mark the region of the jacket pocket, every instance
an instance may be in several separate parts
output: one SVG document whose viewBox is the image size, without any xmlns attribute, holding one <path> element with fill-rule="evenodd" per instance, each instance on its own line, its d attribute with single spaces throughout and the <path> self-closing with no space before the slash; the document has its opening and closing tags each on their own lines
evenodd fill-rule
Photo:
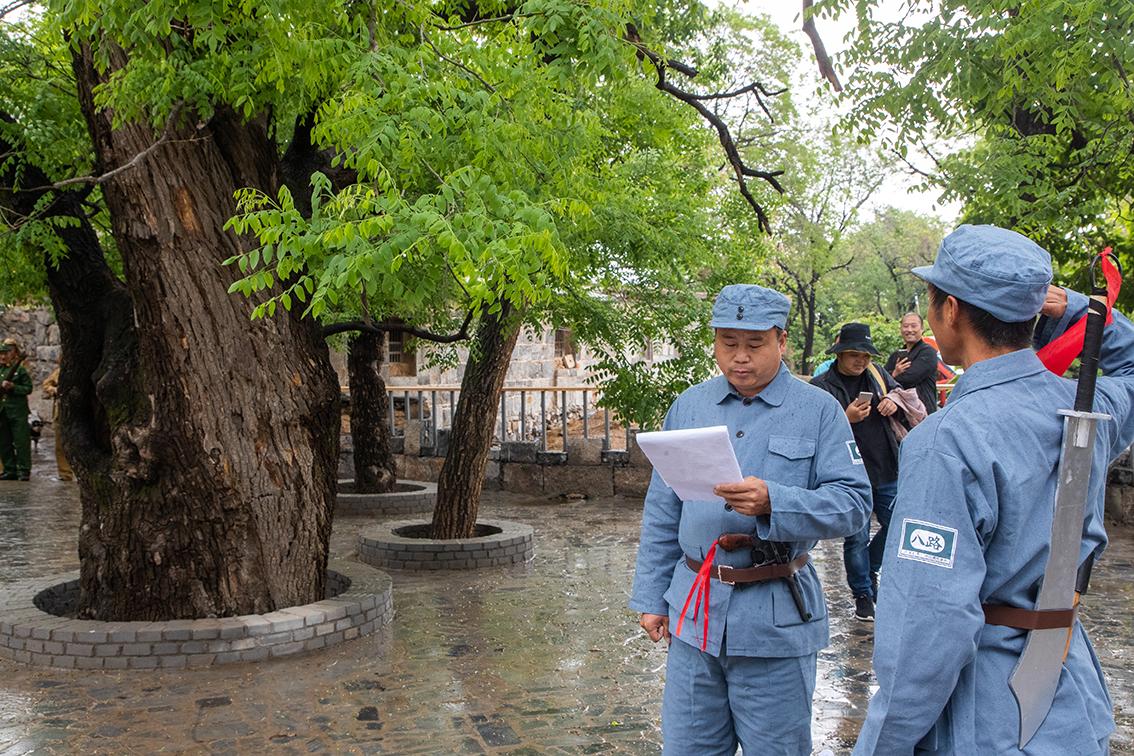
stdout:
<svg viewBox="0 0 1134 756">
<path fill-rule="evenodd" d="M 770 436 L 768 443 L 768 452 L 765 462 L 765 478 L 781 484 L 804 487 L 808 485 L 814 456 L 816 451 L 816 441 L 809 438 L 786 436 Z"/>
</svg>

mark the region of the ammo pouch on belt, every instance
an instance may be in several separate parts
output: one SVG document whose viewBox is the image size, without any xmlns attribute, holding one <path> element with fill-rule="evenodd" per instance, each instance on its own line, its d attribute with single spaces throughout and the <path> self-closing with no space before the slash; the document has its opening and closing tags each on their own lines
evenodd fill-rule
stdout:
<svg viewBox="0 0 1134 756">
<path fill-rule="evenodd" d="M 718 545 L 726 551 L 731 552 L 746 547 L 750 549 L 752 556 L 752 566 L 756 567 L 779 562 L 783 547 L 752 534 L 728 533 L 720 536 L 717 540 Z"/>
</svg>

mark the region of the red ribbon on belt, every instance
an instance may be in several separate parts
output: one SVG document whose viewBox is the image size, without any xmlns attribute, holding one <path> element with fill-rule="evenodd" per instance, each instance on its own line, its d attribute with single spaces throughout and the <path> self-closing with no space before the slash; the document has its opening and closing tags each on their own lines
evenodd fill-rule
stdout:
<svg viewBox="0 0 1134 756">
<path fill-rule="evenodd" d="M 1061 377 L 1082 352 L 1087 316 L 1085 315 L 1060 336 L 1038 351 L 1037 355 L 1048 370 Z M 1113 306 L 1118 297 L 1121 286 L 1121 275 L 1109 256 L 1111 248 L 1107 247 L 1100 254 L 1102 267 L 1107 286 L 1107 313 L 1106 324 L 1113 322 Z"/>
<path fill-rule="evenodd" d="M 676 630 L 676 634 L 680 636 L 683 623 L 690 604 L 696 593 L 696 599 L 694 605 L 694 617 L 703 602 L 703 635 L 700 648 L 705 651 L 707 644 L 709 613 L 709 595 L 712 567 L 718 543 L 715 541 L 710 547 L 699 570 L 679 616 Z"/>
</svg>

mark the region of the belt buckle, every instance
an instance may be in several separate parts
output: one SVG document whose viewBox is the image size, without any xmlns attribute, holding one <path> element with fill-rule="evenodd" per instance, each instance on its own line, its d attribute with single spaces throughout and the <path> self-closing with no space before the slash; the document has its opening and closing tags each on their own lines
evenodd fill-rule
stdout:
<svg viewBox="0 0 1134 756">
<path fill-rule="evenodd" d="M 722 569 L 728 566 L 726 565 L 721 565 L 717 564 L 716 569 L 717 574 L 716 576 L 719 582 L 726 585 L 735 586 L 736 582 L 733 580 L 728 580 L 723 577 Z"/>
</svg>

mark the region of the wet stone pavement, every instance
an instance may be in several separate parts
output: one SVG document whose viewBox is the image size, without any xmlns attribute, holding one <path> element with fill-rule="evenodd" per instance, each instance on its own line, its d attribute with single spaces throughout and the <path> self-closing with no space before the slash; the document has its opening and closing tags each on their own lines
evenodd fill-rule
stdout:
<svg viewBox="0 0 1134 756">
<path fill-rule="evenodd" d="M 264 663 L 175 672 L 80 672 L 34 669 L 0 659 L 0 754 L 209 752 L 222 753 L 559 754 L 601 753 L 654 754 L 660 750 L 659 714 L 665 651 L 645 640 L 626 605 L 637 544 L 640 501 L 617 498 L 578 502 L 487 493 L 481 514 L 532 524 L 536 534 L 536 557 L 529 565 L 470 573 L 417 574 L 393 571 L 396 618 L 382 633 L 323 652 Z M 851 601 L 843 585 L 840 544 L 829 541 L 818 548 L 817 561 L 830 601 L 832 645 L 820 655 L 813 721 L 815 747 L 847 753 L 860 727 L 871 685 L 871 627 L 853 620 Z M 75 569 L 78 504 L 74 486 L 36 475 L 30 483 L 0 483 L 0 583 Z M 1083 614 L 1107 673 L 1119 723 L 1111 750 L 1134 754 L 1134 630 L 1134 531 L 1114 531 L 1112 546 L 1097 570 Z M 358 530 L 374 521 L 367 516 L 337 517 L 331 546 L 335 556 L 351 557 Z M 49 468 L 40 454 L 38 470 Z"/>
</svg>

